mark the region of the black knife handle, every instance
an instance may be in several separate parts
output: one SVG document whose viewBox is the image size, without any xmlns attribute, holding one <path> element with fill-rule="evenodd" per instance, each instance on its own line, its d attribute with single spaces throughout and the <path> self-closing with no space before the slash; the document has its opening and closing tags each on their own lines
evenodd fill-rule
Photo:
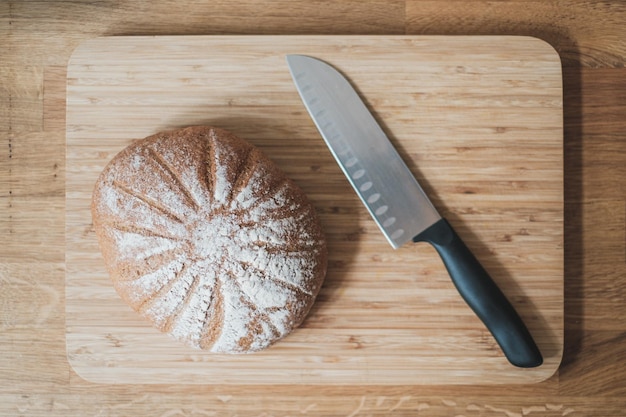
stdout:
<svg viewBox="0 0 626 417">
<path fill-rule="evenodd" d="M 415 243 L 421 241 L 431 243 L 439 254 L 445 265 L 454 284 L 465 301 L 483 322 L 494 337 L 509 361 L 517 367 L 528 368 L 540 366 L 543 362 L 542 356 L 536 344 L 524 323 L 513 307 L 483 267 L 467 247 L 447 221 L 443 218 L 412 239 Z"/>
</svg>

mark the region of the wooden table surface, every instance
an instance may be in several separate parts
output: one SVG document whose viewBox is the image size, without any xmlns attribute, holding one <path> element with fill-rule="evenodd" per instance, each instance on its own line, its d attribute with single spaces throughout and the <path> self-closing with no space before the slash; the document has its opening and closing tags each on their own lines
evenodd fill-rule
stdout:
<svg viewBox="0 0 626 417">
<path fill-rule="evenodd" d="M 626 408 L 626 164 L 626 1 L 499 1 L 339 0 L 206 1 L 5 1 L 0 1 L 0 200 L 0 416 L 279 416 L 296 415 L 335 416 L 409 415 L 430 416 L 623 416 Z M 88 38 L 115 35 L 180 35 L 247 34 L 378 34 L 531 35 L 549 42 L 562 58 L 564 84 L 565 260 L 565 340 L 563 364 L 552 378 L 538 384 L 518 386 L 342 386 L 102 385 L 86 382 L 73 372 L 66 358 L 65 340 L 64 245 L 65 191 L 65 91 L 67 61 L 75 47 Z"/>
</svg>

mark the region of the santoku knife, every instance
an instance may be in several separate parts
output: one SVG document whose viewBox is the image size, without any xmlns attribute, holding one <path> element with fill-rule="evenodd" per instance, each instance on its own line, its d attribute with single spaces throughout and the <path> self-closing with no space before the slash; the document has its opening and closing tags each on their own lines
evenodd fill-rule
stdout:
<svg viewBox="0 0 626 417">
<path fill-rule="evenodd" d="M 344 173 L 377 224 L 391 245 L 397 248 L 408 242 L 427 242 L 433 245 L 441 257 L 454 284 L 463 298 L 492 334 L 507 358 L 513 365 L 526 368 L 540 366 L 543 361 L 542 355 L 523 321 L 493 280 L 449 224 L 437 211 L 357 93 L 346 79 L 336 69 L 317 59 L 302 55 L 287 55 L 287 62 L 294 82 L 307 110 Z"/>
</svg>

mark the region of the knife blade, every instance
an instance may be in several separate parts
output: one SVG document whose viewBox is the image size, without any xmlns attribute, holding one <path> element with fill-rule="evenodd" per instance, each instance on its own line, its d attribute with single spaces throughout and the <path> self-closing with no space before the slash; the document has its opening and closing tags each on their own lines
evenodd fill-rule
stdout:
<svg viewBox="0 0 626 417">
<path fill-rule="evenodd" d="M 455 286 L 464 300 L 489 330 L 511 364 L 525 368 L 537 367 L 543 363 L 543 358 L 532 336 L 519 315 L 503 293 L 445 218 L 441 216 L 402 159 L 376 120 L 348 80 L 332 66 L 318 59 L 303 55 L 287 55 L 286 60 L 296 88 L 309 114 L 343 172 L 376 223 L 394 249 L 410 242 L 426 242 L 431 244 L 439 254 Z"/>
</svg>

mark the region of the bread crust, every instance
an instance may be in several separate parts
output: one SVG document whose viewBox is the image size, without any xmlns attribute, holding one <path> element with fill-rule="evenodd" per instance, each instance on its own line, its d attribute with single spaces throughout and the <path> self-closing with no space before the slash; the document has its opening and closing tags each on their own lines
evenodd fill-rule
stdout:
<svg viewBox="0 0 626 417">
<path fill-rule="evenodd" d="M 219 353 L 245 353 L 264 349 L 300 325 L 310 310 L 323 282 L 327 264 L 326 242 L 315 210 L 303 191 L 257 148 L 229 132 L 212 127 L 195 126 L 156 134 L 134 142 L 113 158 L 99 176 L 94 189 L 91 207 L 94 226 L 104 260 L 114 287 L 123 300 L 160 330 L 191 346 Z"/>
</svg>

